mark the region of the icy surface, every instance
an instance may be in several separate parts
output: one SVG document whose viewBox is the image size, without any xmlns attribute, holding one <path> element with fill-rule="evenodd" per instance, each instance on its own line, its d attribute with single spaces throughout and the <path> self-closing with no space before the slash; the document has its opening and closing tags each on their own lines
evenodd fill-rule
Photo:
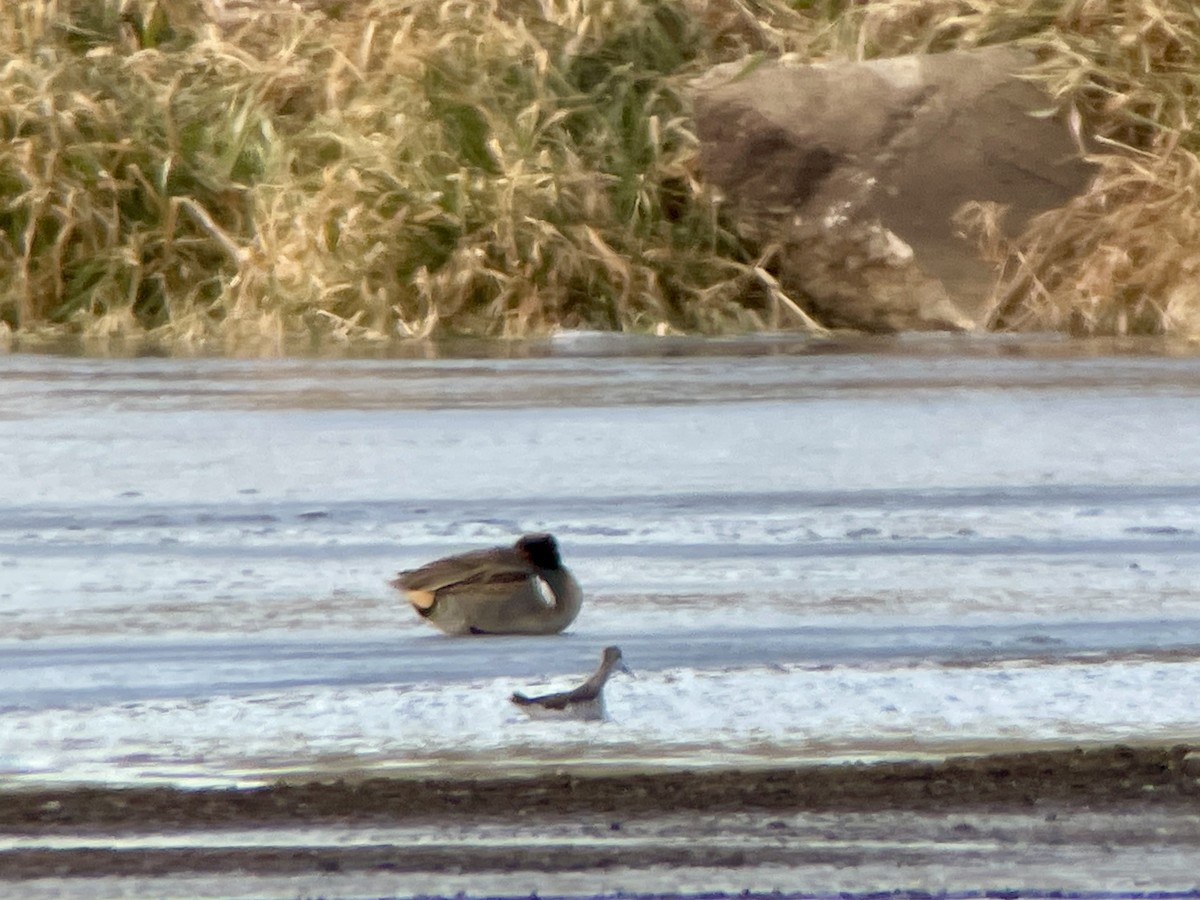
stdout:
<svg viewBox="0 0 1200 900">
<path fill-rule="evenodd" d="M 320 772 L 525 770 L 536 765 L 703 765 L 914 754 L 1044 743 L 1200 739 L 1200 728 L 1179 697 L 1194 696 L 1200 672 L 1200 416 L 1200 360 L 1150 355 L 1083 355 L 1052 346 L 1017 352 L 1006 342 L 883 343 L 835 348 L 776 342 L 693 344 L 602 343 L 585 335 L 509 359 L 242 361 L 0 358 L 0 780 L 219 783 Z M 396 571 L 451 552 L 502 543 L 527 530 L 553 530 L 589 598 L 571 632 L 558 638 L 448 639 L 422 624 L 384 583 Z M 638 677 L 610 684 L 608 724 L 527 722 L 506 700 L 510 691 L 566 687 L 587 673 L 608 643 L 620 644 Z"/>
<path fill-rule="evenodd" d="M 976 668 L 917 666 L 807 668 L 794 666 L 724 670 L 670 669 L 609 685 L 609 723 L 531 721 L 506 702 L 511 681 L 453 683 L 433 686 L 309 687 L 253 694 L 161 699 L 64 709 L 10 710 L 6 715 L 7 744 L 1 763 L 10 774 L 106 781 L 118 770 L 128 777 L 168 782 L 215 784 L 313 772 L 394 774 L 417 771 L 519 774 L 540 765 L 757 764 L 971 751 L 1009 742 L 1131 741 L 1168 740 L 1195 736 L 1195 716 L 1189 705 L 1163 703 L 1163 698 L 1195 696 L 1200 689 L 1200 662 L 1139 661 L 1060 664 L 1013 663 Z M 552 687 L 554 682 L 532 680 L 533 688 Z"/>
</svg>

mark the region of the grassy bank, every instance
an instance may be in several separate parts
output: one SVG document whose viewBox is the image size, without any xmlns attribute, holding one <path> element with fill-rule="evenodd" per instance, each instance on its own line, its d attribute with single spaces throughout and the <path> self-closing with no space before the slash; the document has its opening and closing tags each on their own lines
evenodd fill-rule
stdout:
<svg viewBox="0 0 1200 900">
<path fill-rule="evenodd" d="M 461 334 L 518 335 L 565 327 L 714 333 L 799 324 L 758 264 L 761 254 L 700 178 L 686 99 L 686 81 L 711 65 L 753 53 L 872 56 L 1021 39 L 1035 45 L 1043 62 L 1035 76 L 1101 140 L 1101 175 L 1089 196 L 1036 222 L 1020 242 L 993 248 L 1006 273 L 997 298 L 997 327 L 1065 327 L 1084 332 L 1200 332 L 1197 130 L 1200 22 L 1191 3 L 898 0 L 865 3 L 728 0 L 316 0 L 302 3 L 243 0 L 32 0 L 0 7 L 0 330 L 19 337 L 66 332 L 94 341 L 151 339 L 179 351 L 272 352 L 307 341 Z"/>
</svg>

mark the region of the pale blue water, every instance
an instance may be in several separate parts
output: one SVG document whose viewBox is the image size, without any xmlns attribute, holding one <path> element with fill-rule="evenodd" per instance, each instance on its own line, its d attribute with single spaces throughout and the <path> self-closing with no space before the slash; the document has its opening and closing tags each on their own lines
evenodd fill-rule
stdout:
<svg viewBox="0 0 1200 900">
<path fill-rule="evenodd" d="M 329 688 L 423 687 L 576 674 L 598 647 L 617 642 L 639 672 L 740 671 L 754 666 L 899 667 L 920 663 L 1003 666 L 1017 659 L 1062 666 L 1074 659 L 1200 661 L 1200 359 L 1049 341 L 902 339 L 829 345 L 777 339 L 712 342 L 572 338 L 504 351 L 506 357 L 258 361 L 0 356 L 0 716 L 66 709 L 85 732 L 91 709 Z M 451 641 L 425 627 L 384 583 L 396 571 L 448 553 L 502 543 L 528 530 L 552 530 L 590 599 L 568 635 L 555 639 Z M 1091 724 L 1063 723 L 1086 738 Z"/>
</svg>

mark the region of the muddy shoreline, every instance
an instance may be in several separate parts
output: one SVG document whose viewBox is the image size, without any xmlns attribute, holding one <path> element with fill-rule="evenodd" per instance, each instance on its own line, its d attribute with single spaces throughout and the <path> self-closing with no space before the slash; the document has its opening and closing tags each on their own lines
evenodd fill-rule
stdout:
<svg viewBox="0 0 1200 900">
<path fill-rule="evenodd" d="M 260 876 L 292 876 L 310 873 L 584 872 L 623 867 L 855 865 L 868 850 L 782 843 L 798 816 L 827 813 L 866 814 L 880 822 L 973 818 L 979 826 L 959 825 L 945 833 L 951 842 L 981 833 L 990 817 L 1023 816 L 1028 830 L 1104 812 L 1105 843 L 1136 842 L 1138 817 L 1167 816 L 1188 842 L 1200 837 L 1200 760 L 1188 745 L 1165 747 L 1111 747 L 955 757 L 943 761 L 824 765 L 755 771 L 668 772 L 588 776 L 553 774 L 506 780 L 424 780 L 378 779 L 274 785 L 247 789 L 98 788 L 0 791 L 0 838 L 36 839 L 0 851 L 0 880 L 250 873 Z M 431 837 L 427 843 L 342 846 L 158 846 L 121 845 L 130 835 L 200 836 L 233 829 L 348 829 L 393 825 L 412 827 Z M 550 847 L 438 841 L 456 828 L 490 822 L 519 829 L 582 821 L 597 829 L 597 839 Z M 622 831 L 672 816 L 696 823 L 696 846 L 671 841 L 612 844 Z M 699 839 L 734 820 L 750 823 L 754 844 L 724 849 Z M 92 845 L 70 845 L 79 836 L 92 836 Z M 1009 844 L 1035 833 L 1018 831 Z"/>
<path fill-rule="evenodd" d="M 1188 745 L 1165 747 L 1108 747 L 955 757 L 938 762 L 894 762 L 826 765 L 746 771 L 729 770 L 588 776 L 553 774 L 514 779 L 456 780 L 373 779 L 276 785 L 237 789 L 114 788 L 84 787 L 0 792 L 0 832 L 27 834 L 96 830 L 108 831 L 400 822 L 451 817 L 524 817 L 599 814 L 629 815 L 758 810 L 827 811 L 880 811 L 1023 810 L 1042 804 L 1088 807 L 1117 804 L 1167 806 L 1200 804 L 1200 759 Z"/>
</svg>

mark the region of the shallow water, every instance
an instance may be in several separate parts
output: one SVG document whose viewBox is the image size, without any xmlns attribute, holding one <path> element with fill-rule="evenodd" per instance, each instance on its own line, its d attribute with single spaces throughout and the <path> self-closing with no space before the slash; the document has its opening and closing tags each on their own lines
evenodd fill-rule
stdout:
<svg viewBox="0 0 1200 900">
<path fill-rule="evenodd" d="M 255 361 L 0 356 L 0 783 L 73 780 L 220 783 L 327 770 L 415 771 L 556 765 L 694 764 L 928 753 L 1029 743 L 1200 738 L 1200 727 L 1175 700 L 1200 686 L 1200 415 L 1200 360 L 1137 349 L 995 339 L 929 339 L 817 344 L 787 340 L 645 342 L 577 335 L 498 356 Z M 589 596 L 581 618 L 560 638 L 448 639 L 420 623 L 384 583 L 398 569 L 533 530 L 552 530 Z M 525 723 L 505 702 L 511 690 L 561 686 L 592 668 L 600 647 L 617 642 L 639 677 L 611 683 L 607 725 Z"/>
</svg>

